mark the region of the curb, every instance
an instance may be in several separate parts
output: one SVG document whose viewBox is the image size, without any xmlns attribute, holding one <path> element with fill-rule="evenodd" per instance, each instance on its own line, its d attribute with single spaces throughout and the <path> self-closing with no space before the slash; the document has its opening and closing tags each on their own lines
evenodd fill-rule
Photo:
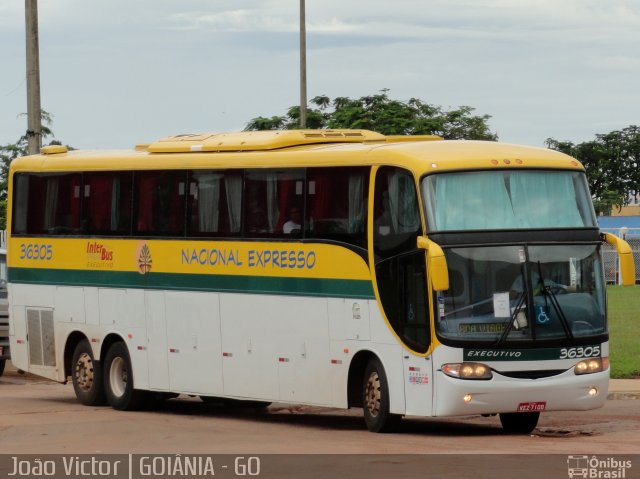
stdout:
<svg viewBox="0 0 640 479">
<path fill-rule="evenodd" d="M 640 399 L 640 392 L 613 392 L 608 394 L 607 399 L 608 400 L 635 400 Z"/>
</svg>

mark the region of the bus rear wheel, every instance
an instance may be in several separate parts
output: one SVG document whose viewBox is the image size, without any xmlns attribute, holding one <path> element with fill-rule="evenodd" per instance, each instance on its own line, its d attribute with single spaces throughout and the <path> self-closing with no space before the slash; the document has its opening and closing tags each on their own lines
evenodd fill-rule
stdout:
<svg viewBox="0 0 640 479">
<path fill-rule="evenodd" d="M 363 379 L 362 396 L 362 402 L 365 422 L 369 431 L 378 433 L 392 431 L 399 424 L 400 416 L 395 414 L 390 413 L 390 403 L 388 383 L 384 369 L 381 363 L 377 358 L 372 358 L 367 365 Z"/>
<path fill-rule="evenodd" d="M 104 390 L 102 365 L 94 359 L 92 349 L 87 339 L 84 339 L 77 344 L 72 357 L 72 368 L 71 372 L 73 388 L 77 398 L 81 404 L 89 406 L 101 406 L 106 404 L 106 395 Z"/>
<path fill-rule="evenodd" d="M 0 362 L 0 375 L 1 377 L 3 373 L 5 368 L 6 361 L 5 359 L 1 359 Z"/>
<path fill-rule="evenodd" d="M 499 415 L 501 423 L 505 432 L 509 434 L 529 434 L 536 428 L 539 418 L 540 412 L 529 412 L 527 413 L 502 413 Z"/>
<path fill-rule="evenodd" d="M 134 381 L 130 357 L 126 345 L 122 342 L 116 342 L 109 349 L 105 359 L 104 382 L 107 399 L 110 405 L 117 410 L 136 410 L 141 408 L 145 400 L 145 391 L 142 391 L 134 389 Z"/>
</svg>

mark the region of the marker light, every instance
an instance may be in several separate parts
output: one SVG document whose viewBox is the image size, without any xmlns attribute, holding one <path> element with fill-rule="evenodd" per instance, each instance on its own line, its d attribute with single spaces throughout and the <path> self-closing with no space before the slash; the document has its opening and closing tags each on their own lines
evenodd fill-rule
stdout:
<svg viewBox="0 0 640 479">
<path fill-rule="evenodd" d="M 451 377 L 462 379 L 483 380 L 487 380 L 492 378 L 492 373 L 489 367 L 480 363 L 466 362 L 464 363 L 454 363 L 444 364 L 441 369 L 443 373 Z"/>
<path fill-rule="evenodd" d="M 607 356 L 602 358 L 591 358 L 583 360 L 577 363 L 574 368 L 574 371 L 576 375 L 588 374 L 595 373 L 607 370 L 609 366 L 609 360 Z"/>
</svg>

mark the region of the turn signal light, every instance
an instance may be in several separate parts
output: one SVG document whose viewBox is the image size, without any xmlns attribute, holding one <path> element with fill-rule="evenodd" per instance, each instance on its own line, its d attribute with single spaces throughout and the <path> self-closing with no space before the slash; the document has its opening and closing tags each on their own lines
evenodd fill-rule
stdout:
<svg viewBox="0 0 640 479">
<path fill-rule="evenodd" d="M 441 369 L 443 373 L 451 377 L 462 379 L 487 380 L 492 378 L 492 374 L 491 370 L 488 366 L 481 363 L 465 362 L 463 363 L 456 363 L 444 364 Z"/>
<path fill-rule="evenodd" d="M 609 366 L 609 357 L 604 357 L 602 358 L 591 358 L 583 360 L 577 363 L 574 368 L 575 375 L 579 375 L 595 373 L 607 370 Z"/>
</svg>

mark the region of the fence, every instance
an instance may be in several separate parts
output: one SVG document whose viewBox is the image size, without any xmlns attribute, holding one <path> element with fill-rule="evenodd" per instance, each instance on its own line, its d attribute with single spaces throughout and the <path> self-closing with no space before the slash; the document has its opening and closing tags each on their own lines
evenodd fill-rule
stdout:
<svg viewBox="0 0 640 479">
<path fill-rule="evenodd" d="M 631 247 L 634 260 L 636 277 L 636 283 L 640 283 L 640 228 L 628 228 L 603 228 L 601 231 L 613 234 L 626 240 Z M 603 254 L 603 261 L 605 272 L 605 278 L 607 282 L 617 284 L 619 281 L 619 263 L 616 252 L 614 247 L 605 243 L 602 250 Z"/>
</svg>

